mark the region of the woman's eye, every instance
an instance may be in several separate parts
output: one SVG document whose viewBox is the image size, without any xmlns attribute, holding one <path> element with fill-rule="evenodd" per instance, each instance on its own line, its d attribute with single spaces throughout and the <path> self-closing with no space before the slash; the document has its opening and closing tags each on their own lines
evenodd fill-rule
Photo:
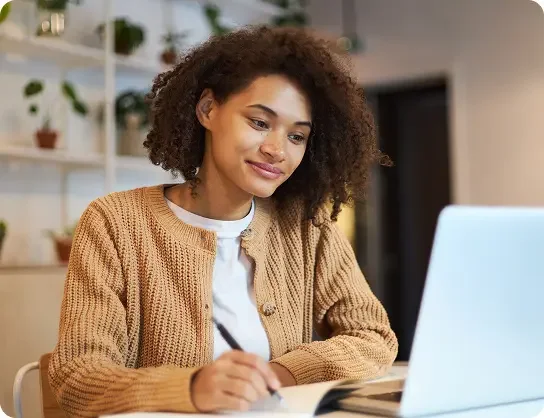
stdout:
<svg viewBox="0 0 544 418">
<path fill-rule="evenodd" d="M 268 128 L 268 124 L 265 122 L 261 120 L 255 119 L 251 119 L 252 124 L 261 129 L 266 129 Z"/>
<path fill-rule="evenodd" d="M 289 139 L 293 141 L 293 142 L 300 143 L 305 141 L 305 137 L 301 135 L 295 134 L 291 134 L 290 136 L 289 134 Z"/>
</svg>

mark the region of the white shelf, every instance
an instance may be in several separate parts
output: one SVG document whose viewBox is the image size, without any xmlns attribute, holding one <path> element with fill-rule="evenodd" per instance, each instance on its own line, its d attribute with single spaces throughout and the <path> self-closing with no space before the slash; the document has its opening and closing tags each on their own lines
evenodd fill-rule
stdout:
<svg viewBox="0 0 544 418">
<path fill-rule="evenodd" d="M 103 50 L 75 44 L 67 42 L 61 39 L 57 39 L 42 37 L 15 37 L 10 35 L 2 34 L 0 37 L 0 51 L 14 59 L 29 59 L 34 60 L 39 59 L 53 62 L 64 68 L 78 68 L 101 67 L 105 64 L 105 55 Z"/>
<path fill-rule="evenodd" d="M 0 146 L 0 159 L 8 159 L 10 163 L 15 161 L 26 162 L 35 162 L 55 164 L 65 165 L 71 168 L 100 167 L 104 167 L 104 157 L 100 154 L 87 153 L 83 155 L 69 152 L 69 151 L 57 149 L 45 149 L 29 147 L 5 146 Z"/>
<path fill-rule="evenodd" d="M 168 69 L 168 67 L 161 65 L 157 58 L 148 58 L 148 59 L 136 56 L 124 56 L 116 55 L 116 70 L 125 73 L 154 77 L 158 74 Z"/>
<path fill-rule="evenodd" d="M 116 156 L 116 167 L 119 169 L 137 171 L 157 171 L 162 170 L 161 168 L 152 164 L 149 159 L 145 157 L 127 156 Z"/>
</svg>

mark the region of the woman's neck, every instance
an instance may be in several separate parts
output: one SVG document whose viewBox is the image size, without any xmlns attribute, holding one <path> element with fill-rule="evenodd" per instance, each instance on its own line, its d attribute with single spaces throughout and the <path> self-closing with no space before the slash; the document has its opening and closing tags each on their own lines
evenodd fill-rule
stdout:
<svg viewBox="0 0 544 418">
<path fill-rule="evenodd" d="M 199 181 L 194 191 L 189 183 L 185 183 L 171 188 L 166 191 L 166 197 L 177 205 L 190 212 L 203 217 L 210 219 L 230 221 L 244 218 L 250 212 L 253 196 L 235 187 L 230 187 L 222 182 L 218 176 L 214 176 L 204 170 L 200 170 L 198 177 Z"/>
</svg>

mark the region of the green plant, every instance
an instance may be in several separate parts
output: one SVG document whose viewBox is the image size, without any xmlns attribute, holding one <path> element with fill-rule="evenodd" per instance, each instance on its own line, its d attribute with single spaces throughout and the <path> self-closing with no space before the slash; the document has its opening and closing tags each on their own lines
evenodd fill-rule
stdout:
<svg viewBox="0 0 544 418">
<path fill-rule="evenodd" d="M 231 31 L 229 28 L 220 23 L 220 15 L 221 13 L 219 8 L 215 5 L 209 3 L 204 6 L 204 13 L 209 26 L 211 30 L 214 35 L 222 35 Z"/>
<path fill-rule="evenodd" d="M 304 13 L 305 0 L 262 0 L 264 1 L 273 4 L 282 10 L 282 13 L 272 18 L 271 25 L 281 27 L 285 26 L 298 27 L 307 27 L 309 20 L 305 11 Z"/>
<path fill-rule="evenodd" d="M 114 20 L 114 48 L 116 53 L 126 55 L 130 55 L 145 42 L 145 31 L 143 27 L 137 24 L 131 23 L 128 19 L 123 17 L 124 18 L 118 18 Z M 103 23 L 98 26 L 97 31 L 103 38 L 105 35 L 105 24 Z"/>
<path fill-rule="evenodd" d="M 82 116 L 86 116 L 88 112 L 88 107 L 77 95 L 74 87 L 69 81 L 63 81 L 61 84 L 61 91 L 63 95 L 70 103 L 74 112 Z M 34 79 L 28 82 L 23 89 L 23 94 L 25 98 L 29 98 L 34 97 L 43 92 L 44 88 L 44 84 L 43 81 Z M 47 131 L 51 129 L 51 118 L 52 106 L 45 107 L 46 111 L 40 128 Z M 29 113 L 32 115 L 36 115 L 39 111 L 39 106 L 34 103 L 29 106 Z"/>
<path fill-rule="evenodd" d="M 140 116 L 140 127 L 146 126 L 149 122 L 149 113 L 150 111 L 149 106 L 145 99 L 145 93 L 133 90 L 128 90 L 119 94 L 116 99 L 115 106 L 115 111 L 116 121 L 118 125 L 123 127 L 125 126 L 126 116 L 129 114 L 136 114 Z"/>
<path fill-rule="evenodd" d="M 183 44 L 183 40 L 188 36 L 189 31 L 175 32 L 169 31 L 164 35 L 162 37 L 162 41 L 165 46 L 165 50 L 170 51 L 175 51 L 180 50 Z"/>
<path fill-rule="evenodd" d="M 0 23 L 4 22 L 7 18 L 9 15 L 11 11 L 11 2 L 7 2 L 0 10 Z"/>
<path fill-rule="evenodd" d="M 65 240 L 72 239 L 76 228 L 77 226 L 77 222 L 58 230 L 46 230 L 45 232 L 47 236 L 54 240 Z"/>
<path fill-rule="evenodd" d="M 38 8 L 51 11 L 64 11 L 69 3 L 72 3 L 77 5 L 82 3 L 82 0 L 36 0 L 37 2 Z"/>
<path fill-rule="evenodd" d="M 7 232 L 7 224 L 5 220 L 0 220 L 0 244 L 3 240 Z"/>
</svg>

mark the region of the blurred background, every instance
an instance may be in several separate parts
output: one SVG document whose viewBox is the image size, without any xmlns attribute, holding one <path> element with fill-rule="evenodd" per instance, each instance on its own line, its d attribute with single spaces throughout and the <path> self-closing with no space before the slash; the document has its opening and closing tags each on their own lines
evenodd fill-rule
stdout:
<svg viewBox="0 0 544 418">
<path fill-rule="evenodd" d="M 408 360 L 437 217 L 441 209 L 447 204 L 543 206 L 544 202 L 544 16 L 538 4 L 529 0 L 209 0 L 14 0 L 2 9 L 0 19 L 0 404 L 8 415 L 13 415 L 11 389 L 17 368 L 52 350 L 56 340 L 63 286 L 73 227 L 89 201 L 110 192 L 175 180 L 147 161 L 142 145 L 149 121 L 143 96 L 149 89 L 154 76 L 177 62 L 187 49 L 215 34 L 248 24 L 291 25 L 304 26 L 334 42 L 352 57 L 354 78 L 364 87 L 378 123 L 380 147 L 396 164 L 390 168 L 375 168 L 367 200 L 343 211 L 339 223 L 350 239 L 369 283 L 386 308 L 400 343 L 399 360 Z M 41 416 L 37 380 L 24 385 L 25 416 Z"/>
</svg>

